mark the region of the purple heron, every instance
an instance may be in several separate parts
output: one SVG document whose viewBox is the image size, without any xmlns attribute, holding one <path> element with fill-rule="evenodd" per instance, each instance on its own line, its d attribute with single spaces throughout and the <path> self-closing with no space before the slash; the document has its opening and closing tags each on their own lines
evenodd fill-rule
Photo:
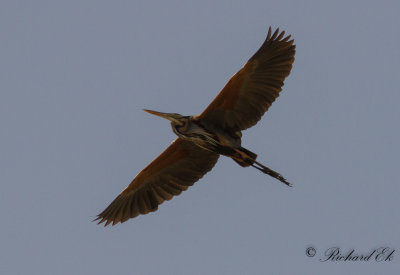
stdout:
<svg viewBox="0 0 400 275">
<path fill-rule="evenodd" d="M 95 220 L 99 220 L 99 224 L 105 222 L 105 226 L 124 222 L 141 214 L 157 211 L 159 205 L 186 190 L 214 167 L 220 155 L 230 157 L 242 167 L 251 166 L 275 178 L 288 185 L 291 185 L 283 176 L 256 161 L 257 155 L 241 146 L 241 131 L 253 126 L 258 122 L 279 94 L 282 89 L 284 79 L 289 75 L 294 61 L 295 46 L 289 36 L 284 37 L 285 31 L 279 32 L 279 28 L 272 34 L 270 27 L 267 38 L 260 48 L 248 61 L 230 80 L 214 100 L 200 115 L 186 116 L 174 113 L 165 113 L 148 110 L 146 112 L 169 120 L 173 131 L 178 137 L 169 147 L 138 174 L 126 189 L 121 192 L 115 199 Z"/>
</svg>

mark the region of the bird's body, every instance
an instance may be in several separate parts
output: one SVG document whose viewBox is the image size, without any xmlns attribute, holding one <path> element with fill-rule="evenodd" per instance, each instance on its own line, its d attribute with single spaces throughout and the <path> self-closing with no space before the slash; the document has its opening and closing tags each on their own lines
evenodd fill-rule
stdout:
<svg viewBox="0 0 400 275">
<path fill-rule="evenodd" d="M 126 189 L 98 216 L 99 223 L 106 222 L 105 225 L 123 222 L 140 214 L 145 214 L 157 210 L 160 204 L 185 190 L 211 169 L 217 161 L 220 155 L 230 157 L 242 167 L 251 166 L 289 185 L 285 178 L 257 161 L 257 155 L 241 146 L 242 131 L 256 124 L 279 94 L 285 78 L 290 72 L 294 60 L 295 48 L 293 40 L 289 40 L 290 36 L 284 37 L 284 32 L 279 33 L 279 28 L 272 35 L 270 27 L 266 41 L 241 70 L 232 77 L 216 98 L 200 115 L 192 116 L 185 116 L 174 113 L 167 113 L 145 110 L 150 113 L 170 120 L 172 129 L 178 137 L 164 152 L 140 172 Z"/>
<path fill-rule="evenodd" d="M 179 137 L 190 142 L 203 149 L 217 154 L 226 156 L 231 158 L 241 166 L 244 167 L 252 166 L 265 173 L 273 177 L 274 177 L 288 185 L 291 185 L 280 174 L 270 169 L 256 161 L 257 155 L 249 150 L 242 147 L 241 144 L 241 131 L 231 132 L 225 130 L 210 123 L 206 120 L 201 118 L 201 116 L 184 116 L 175 113 L 171 114 L 158 112 L 149 110 L 144 110 L 147 112 L 171 120 L 171 127 L 174 133 Z"/>
<path fill-rule="evenodd" d="M 186 139 L 192 142 L 202 148 L 219 154 L 223 154 L 223 147 L 229 147 L 236 148 L 241 145 L 241 133 L 239 132 L 231 134 L 223 130 L 213 126 L 200 120 L 197 116 L 183 117 L 186 120 L 183 126 L 175 124 L 174 122 L 171 122 L 171 127 L 174 133 L 181 138 Z"/>
</svg>

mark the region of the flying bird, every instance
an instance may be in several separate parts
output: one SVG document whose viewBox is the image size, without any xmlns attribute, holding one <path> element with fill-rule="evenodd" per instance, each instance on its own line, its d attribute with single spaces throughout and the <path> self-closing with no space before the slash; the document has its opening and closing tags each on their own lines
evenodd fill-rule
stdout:
<svg viewBox="0 0 400 275">
<path fill-rule="evenodd" d="M 259 49 L 248 61 L 230 80 L 208 107 L 200 115 L 186 116 L 175 113 L 166 113 L 149 110 L 143 110 L 149 113 L 169 120 L 173 131 L 178 137 L 164 152 L 155 159 L 137 175 L 126 189 L 122 191 L 106 209 L 98 215 L 95 220 L 99 220 L 99 224 L 105 222 L 105 226 L 112 224 L 122 223 L 141 214 L 157 211 L 159 205 L 186 190 L 214 167 L 220 155 L 230 157 L 242 167 L 251 166 L 271 176 L 288 185 L 291 185 L 282 175 L 263 165 L 256 160 L 258 155 L 241 146 L 242 131 L 255 125 L 278 96 L 282 88 L 284 79 L 289 75 L 294 61 L 295 50 L 294 39 L 290 40 L 290 35 L 285 37 L 285 32 L 277 29 L 272 33 L 270 27 L 265 41 Z"/>
</svg>

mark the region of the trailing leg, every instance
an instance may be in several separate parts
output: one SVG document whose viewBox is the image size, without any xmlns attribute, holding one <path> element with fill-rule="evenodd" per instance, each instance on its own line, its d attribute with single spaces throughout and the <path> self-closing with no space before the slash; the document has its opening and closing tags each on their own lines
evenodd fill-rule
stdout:
<svg viewBox="0 0 400 275">
<path fill-rule="evenodd" d="M 258 155 L 242 147 L 238 147 L 240 148 L 233 148 L 233 152 L 229 155 L 233 160 L 243 167 L 246 167 L 251 166 L 261 171 L 266 174 L 270 175 L 270 176 L 275 178 L 289 186 L 292 186 L 283 176 L 269 168 L 260 163 L 256 161 L 257 156 Z"/>
<path fill-rule="evenodd" d="M 251 166 L 263 172 L 264 173 L 269 175 L 279 180 L 289 186 L 292 186 L 283 176 L 269 168 L 256 161 L 254 161 L 254 162 Z"/>
</svg>

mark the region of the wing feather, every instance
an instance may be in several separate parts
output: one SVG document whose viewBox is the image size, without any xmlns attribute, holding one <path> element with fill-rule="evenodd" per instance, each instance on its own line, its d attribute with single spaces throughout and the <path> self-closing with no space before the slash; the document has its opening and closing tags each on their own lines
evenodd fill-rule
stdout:
<svg viewBox="0 0 400 275">
<path fill-rule="evenodd" d="M 218 154 L 202 149 L 191 142 L 178 138 L 159 156 L 137 175 L 128 187 L 119 195 L 115 199 L 103 212 L 98 215 L 99 224 L 105 222 L 105 226 L 111 223 L 114 225 L 120 222 L 124 222 L 130 218 L 134 218 L 140 214 L 145 214 L 156 211 L 159 205 L 186 190 L 205 174 L 210 171 L 217 161 L 219 156 Z"/>
<path fill-rule="evenodd" d="M 278 96 L 282 88 L 284 79 L 289 75 L 294 61 L 295 49 L 294 40 L 289 40 L 291 35 L 284 37 L 285 31 L 279 32 L 279 28 L 272 34 L 270 27 L 268 33 L 266 40 L 260 48 L 249 60 L 229 81 L 219 94 L 203 112 L 198 119 L 207 121 L 226 130 L 234 132 L 244 130 L 256 124 Z"/>
</svg>

